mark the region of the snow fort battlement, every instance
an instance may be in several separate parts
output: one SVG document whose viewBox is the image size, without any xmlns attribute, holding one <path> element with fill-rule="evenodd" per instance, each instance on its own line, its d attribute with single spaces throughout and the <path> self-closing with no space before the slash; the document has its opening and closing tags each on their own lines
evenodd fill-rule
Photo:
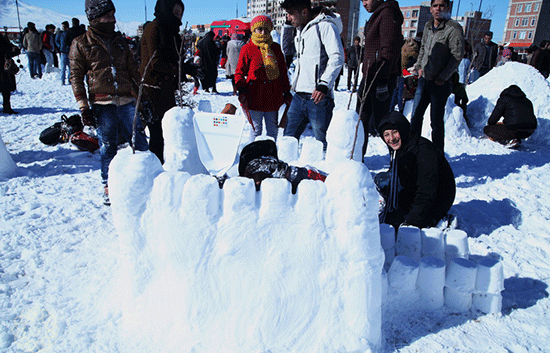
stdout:
<svg viewBox="0 0 550 353">
<path fill-rule="evenodd" d="M 120 270 L 115 282 L 117 297 L 112 301 L 121 311 L 121 335 L 126 338 L 121 351 L 243 352 L 361 352 L 380 349 L 381 340 L 382 272 L 384 260 L 378 224 L 378 195 L 368 169 L 361 163 L 349 159 L 349 141 L 338 135 L 331 150 L 330 132 L 327 160 L 319 160 L 318 145 L 311 141 L 302 146 L 302 154 L 298 155 L 295 143 L 288 139 L 280 140 L 280 158 L 295 156 L 297 161 L 311 162 L 329 172 L 326 182 L 307 180 L 301 182 L 296 193 L 292 195 L 290 184 L 284 179 L 265 179 L 258 193 L 251 178 L 230 177 L 221 190 L 215 177 L 195 172 L 192 147 L 178 152 L 185 160 L 171 159 L 172 166 L 185 167 L 188 171 L 163 169 L 156 157 L 148 152 L 131 153 L 129 149 L 120 151 L 111 164 L 109 182 L 114 223 L 121 240 Z M 189 110 L 172 111 L 164 119 L 179 126 L 180 135 L 170 131 L 174 142 L 193 145 L 183 138 L 193 113 Z M 336 126 L 354 125 L 355 113 L 335 113 Z"/>
</svg>

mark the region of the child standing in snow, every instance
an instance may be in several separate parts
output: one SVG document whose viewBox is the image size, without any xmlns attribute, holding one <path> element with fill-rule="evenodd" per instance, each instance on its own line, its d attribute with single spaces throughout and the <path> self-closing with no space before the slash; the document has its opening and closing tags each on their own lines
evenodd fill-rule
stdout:
<svg viewBox="0 0 550 353">
<path fill-rule="evenodd" d="M 284 102 L 289 106 L 292 99 L 285 60 L 279 44 L 274 43 L 270 33 L 273 29 L 273 24 L 269 17 L 263 15 L 254 17 L 251 23 L 252 36 L 250 41 L 242 47 L 235 75 L 235 79 L 239 100 L 244 107 L 250 110 L 250 114 L 254 125 L 254 138 L 262 133 L 262 120 L 265 119 L 267 135 L 275 139 L 277 138 L 278 130 L 277 124 L 278 120 L 278 110 Z"/>
</svg>

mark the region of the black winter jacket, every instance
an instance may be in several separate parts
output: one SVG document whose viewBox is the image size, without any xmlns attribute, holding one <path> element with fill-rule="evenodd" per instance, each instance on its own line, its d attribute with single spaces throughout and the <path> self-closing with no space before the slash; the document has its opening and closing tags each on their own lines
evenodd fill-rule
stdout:
<svg viewBox="0 0 550 353">
<path fill-rule="evenodd" d="M 454 202 L 456 187 L 453 172 L 442 151 L 436 147 L 433 143 L 425 138 L 416 136 L 409 139 L 410 125 L 406 118 L 399 112 L 393 112 L 385 117 L 379 126 L 380 135 L 383 136 L 384 130 L 395 129 L 400 132 L 402 147 L 395 152 L 397 159 L 397 172 L 399 181 L 398 204 L 397 213 L 406 214 L 404 222 L 421 228 L 435 226 L 439 220 L 445 216 Z"/>
<path fill-rule="evenodd" d="M 488 125 L 495 125 L 501 117 L 504 117 L 504 123 L 508 128 L 513 130 L 520 129 L 536 129 L 537 125 L 537 120 L 534 114 L 534 110 L 532 102 L 528 99 L 523 91 L 516 85 L 512 85 L 502 91 L 502 92 L 492 113 L 488 120 Z"/>
</svg>

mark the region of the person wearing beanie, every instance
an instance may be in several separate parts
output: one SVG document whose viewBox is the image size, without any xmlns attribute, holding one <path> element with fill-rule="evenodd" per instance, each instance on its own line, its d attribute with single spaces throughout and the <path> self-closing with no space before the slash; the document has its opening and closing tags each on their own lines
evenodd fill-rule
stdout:
<svg viewBox="0 0 550 353">
<path fill-rule="evenodd" d="M 28 31 L 23 40 L 22 46 L 27 52 L 28 61 L 29 67 L 29 71 L 30 75 L 33 79 L 42 77 L 42 72 L 40 55 L 42 48 L 42 42 L 41 37 L 36 28 L 35 24 L 29 21 L 27 25 Z"/>
<path fill-rule="evenodd" d="M 114 6 L 111 0 L 86 0 L 85 4 L 86 14 L 89 20 L 88 30 L 82 35 L 74 39 L 71 45 L 69 54 L 70 66 L 70 80 L 74 95 L 81 112 L 82 124 L 96 128 L 100 147 L 101 176 L 104 187 L 104 203 L 109 206 L 108 187 L 108 169 L 111 161 L 117 153 L 119 134 L 132 143 L 135 106 L 141 77 L 138 70 L 138 66 L 129 47 L 123 36 L 119 32 L 115 32 L 116 19 Z M 145 151 L 149 148 L 140 119 L 137 120 L 134 148 L 140 151 Z"/>
<path fill-rule="evenodd" d="M 456 190 L 456 186 L 452 170 L 442 151 L 426 138 L 418 136 L 410 135 L 411 127 L 407 119 L 400 112 L 394 111 L 384 117 L 378 127 L 379 134 L 390 150 L 391 159 L 389 171 L 381 173 L 374 178 L 378 189 L 385 201 L 385 206 L 379 216 L 381 223 L 391 224 L 396 228 L 402 225 L 410 225 L 422 228 L 436 226 L 440 220 L 446 216 L 454 201 Z M 380 182 L 389 179 L 389 184 Z"/>
<path fill-rule="evenodd" d="M 323 7 L 311 8 L 311 0 L 285 0 L 280 5 L 287 13 L 292 26 L 296 28 L 297 32 L 294 39 L 297 57 L 294 62 L 296 66 L 293 77 L 292 89 L 295 93 L 288 114 L 288 122 L 284 131 L 284 136 L 292 136 L 299 139 L 309 122 L 310 122 L 315 138 L 323 143 L 325 150 L 327 146 L 326 133 L 331 120 L 334 106 L 333 90 L 336 79 L 339 74 L 344 63 L 344 51 L 340 36 L 343 27 L 340 16 Z"/>
<path fill-rule="evenodd" d="M 506 48 L 502 51 L 502 55 L 501 57 L 498 61 L 496 65 L 496 67 L 502 66 L 503 65 L 508 62 L 512 61 L 512 52 L 510 49 Z"/>
<path fill-rule="evenodd" d="M 292 98 L 285 59 L 279 44 L 274 43 L 270 33 L 273 29 L 273 24 L 269 17 L 262 15 L 251 19 L 251 40 L 242 47 L 235 73 L 236 86 L 240 101 L 244 109 L 249 109 L 254 129 L 254 138 L 262 133 L 262 123 L 265 119 L 267 135 L 276 140 L 278 133 L 278 111 L 283 103 L 290 105 Z"/>
<path fill-rule="evenodd" d="M 180 49 L 182 40 L 179 32 L 182 24 L 181 20 L 184 12 L 184 3 L 180 0 L 157 0 L 155 7 L 154 20 L 146 26 L 140 44 L 140 53 L 141 57 L 139 69 L 144 81 L 143 98 L 151 103 L 152 119 L 146 123 L 150 133 L 149 148 L 164 164 L 164 143 L 162 125 L 164 113 L 176 105 L 174 92 L 178 89 L 180 57 L 178 53 Z M 197 76 L 197 67 L 191 64 L 185 64 L 182 58 L 182 78 L 187 74 Z"/>
</svg>

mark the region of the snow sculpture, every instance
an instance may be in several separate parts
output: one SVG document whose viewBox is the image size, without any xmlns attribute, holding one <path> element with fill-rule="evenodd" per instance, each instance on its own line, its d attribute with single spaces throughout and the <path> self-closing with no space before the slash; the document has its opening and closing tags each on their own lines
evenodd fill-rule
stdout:
<svg viewBox="0 0 550 353">
<path fill-rule="evenodd" d="M 445 238 L 445 255 L 447 266 L 453 258 L 459 257 L 468 259 L 469 255 L 469 248 L 467 238 L 467 234 L 465 231 L 457 229 L 453 229 L 448 231 Z"/>
<path fill-rule="evenodd" d="M 472 304 L 472 296 L 474 289 L 476 277 L 476 265 L 467 259 L 461 258 L 453 258 L 448 265 L 445 286 L 445 303 L 448 308 L 459 312 L 463 312 L 469 310 Z"/>
<path fill-rule="evenodd" d="M 290 193 L 290 185 L 285 179 L 265 179 L 258 193 L 251 179 L 237 177 L 228 179 L 220 190 L 216 178 L 203 174 L 192 175 L 185 171 L 164 171 L 153 154 L 121 151 L 112 162 L 109 181 L 115 226 L 121 237 L 121 251 L 128 260 L 115 286 L 119 296 L 121 314 L 121 335 L 125 336 L 123 351 L 241 352 L 266 351 L 362 352 L 381 348 L 381 309 L 383 252 L 381 247 L 378 219 L 378 196 L 369 171 L 362 163 L 334 157 L 332 170 L 325 182 L 306 180 L 301 182 L 295 195 Z M 308 161 L 316 159 L 315 144 L 310 145 Z"/>
<path fill-rule="evenodd" d="M 396 235 L 395 228 L 391 225 L 383 223 L 380 224 L 380 228 L 381 244 L 385 254 L 385 263 L 384 265 L 385 269 L 389 269 L 390 265 L 391 265 L 395 258 L 395 239 Z"/>
<path fill-rule="evenodd" d="M 445 260 L 445 247 L 444 234 L 441 229 L 435 227 L 431 228 L 425 228 L 421 230 L 422 242 L 422 256 L 432 256 Z"/>
<path fill-rule="evenodd" d="M 443 307 L 444 303 L 445 268 L 445 262 L 439 258 L 431 256 L 426 256 L 421 259 L 420 264 L 417 282 L 417 286 L 420 294 L 420 298 L 426 309 L 433 310 L 439 309 Z"/>
<path fill-rule="evenodd" d="M 410 257 L 420 262 L 421 256 L 421 233 L 419 228 L 412 226 L 400 226 L 397 232 L 396 247 L 396 254 Z"/>
</svg>

